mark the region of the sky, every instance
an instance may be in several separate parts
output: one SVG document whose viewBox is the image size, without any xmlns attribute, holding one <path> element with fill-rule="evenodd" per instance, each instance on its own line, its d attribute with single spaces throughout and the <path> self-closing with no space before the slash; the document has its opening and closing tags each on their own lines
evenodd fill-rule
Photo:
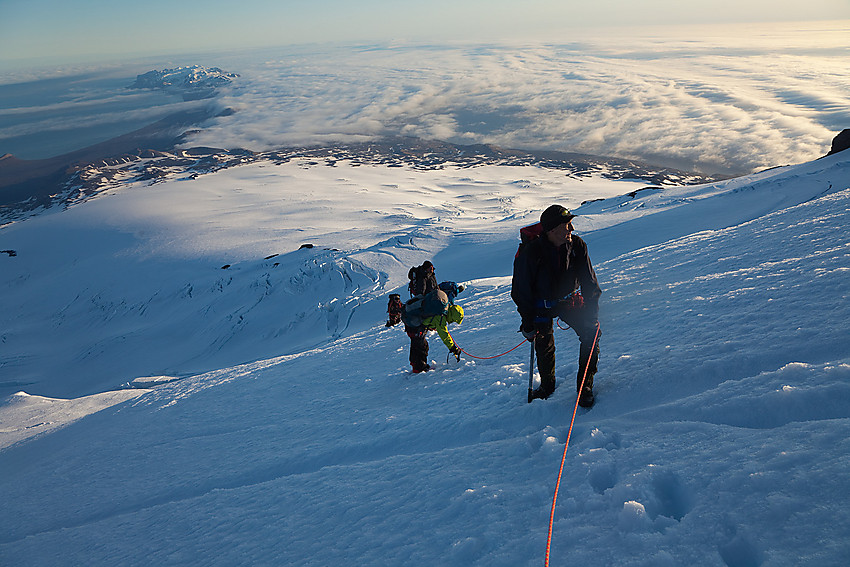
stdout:
<svg viewBox="0 0 850 567">
<path fill-rule="evenodd" d="M 782 1 L 778 0 L 719 0 L 703 3 L 682 2 L 678 0 L 595 0 L 533 0 L 520 3 L 503 0 L 469 0 L 462 3 L 446 0 L 428 2 L 365 0 L 356 3 L 345 0 L 319 0 L 312 2 L 247 0 L 237 3 L 227 0 L 151 0 L 146 2 L 101 0 L 0 0 L 0 64 L 35 62 L 51 64 L 107 59 L 128 55 L 153 55 L 176 51 L 250 48 L 262 46 L 333 42 L 442 41 L 499 41 L 550 38 L 557 41 L 576 30 L 606 26 L 633 26 L 850 19 L 850 2 L 839 0 Z"/>
<path fill-rule="evenodd" d="M 447 2 L 284 2 L 173 2 L 121 3 L 90 0 L 72 3 L 0 1 L 0 156 L 8 152 L 22 159 L 41 159 L 102 142 L 183 110 L 208 104 L 227 115 L 204 123 L 186 144 L 265 151 L 284 146 L 356 141 L 401 135 L 466 144 L 487 143 L 509 148 L 566 151 L 634 159 L 706 174 L 742 175 L 770 167 L 814 159 L 826 153 L 835 134 L 850 126 L 850 76 L 845 72 L 850 51 L 850 1 L 820 0 L 809 2 L 717 1 L 711 7 L 663 0 L 636 2 L 524 2 L 521 10 L 502 0 L 451 5 Z M 240 77 L 211 101 L 183 102 L 181 94 L 127 89 L 138 74 L 194 64 L 221 68 Z"/>
</svg>

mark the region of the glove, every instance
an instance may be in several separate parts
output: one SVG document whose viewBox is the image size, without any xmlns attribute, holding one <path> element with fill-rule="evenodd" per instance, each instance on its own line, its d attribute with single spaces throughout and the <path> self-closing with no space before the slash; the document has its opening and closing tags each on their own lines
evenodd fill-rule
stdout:
<svg viewBox="0 0 850 567">
<path fill-rule="evenodd" d="M 533 326 L 528 326 L 524 324 L 520 327 L 519 331 L 528 342 L 533 342 L 537 333 Z"/>
<path fill-rule="evenodd" d="M 461 351 L 460 348 L 456 345 L 455 345 L 449 349 L 449 352 L 454 355 L 459 363 Z"/>
<path fill-rule="evenodd" d="M 576 310 L 581 309 L 585 306 L 585 302 L 583 297 L 580 292 L 575 292 L 563 300 L 561 300 L 559 307 L 566 310 Z"/>
</svg>

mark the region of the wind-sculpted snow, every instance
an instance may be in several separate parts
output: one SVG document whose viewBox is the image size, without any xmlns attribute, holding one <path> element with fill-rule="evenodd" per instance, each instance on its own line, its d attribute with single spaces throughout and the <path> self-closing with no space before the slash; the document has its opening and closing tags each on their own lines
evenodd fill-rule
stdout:
<svg viewBox="0 0 850 567">
<path fill-rule="evenodd" d="M 626 350 L 614 365 L 623 367 L 622 375 L 650 372 L 669 377 L 669 386 L 651 395 L 659 402 L 689 394 L 689 388 L 703 389 L 706 381 L 753 378 L 761 371 L 778 369 L 791 361 L 807 361 L 822 366 L 845 348 L 846 334 L 839 332 L 848 313 L 846 283 L 850 245 L 843 229 L 850 192 L 846 189 L 721 231 L 701 232 L 667 244 L 651 246 L 600 265 L 599 272 L 612 274 L 606 292 L 612 323 L 607 326 L 606 338 L 621 332 L 630 334 L 621 341 L 647 356 L 638 359 Z M 660 326 L 675 329 L 675 333 L 657 343 L 655 334 L 650 340 L 634 330 Z M 671 363 L 682 349 L 689 351 L 685 357 L 697 366 L 678 367 Z M 816 403 L 811 412 L 820 412 L 827 409 Z M 642 391 L 640 377 L 634 387 Z"/>
<path fill-rule="evenodd" d="M 179 338 L 182 345 L 172 356 L 148 368 L 167 373 L 186 366 L 191 369 L 209 367 L 209 360 L 219 359 L 222 352 L 240 352 L 239 358 L 246 360 L 274 351 L 295 352 L 344 334 L 355 310 L 360 304 L 376 299 L 388 277 L 340 251 L 304 249 L 266 259 L 243 262 L 216 269 L 211 266 L 173 280 L 153 274 L 150 288 L 92 283 L 75 294 L 62 296 L 58 310 L 51 314 L 51 333 L 62 338 L 69 328 L 86 329 L 83 340 L 77 339 L 74 363 L 89 368 L 95 375 L 128 376 L 134 366 L 149 356 L 149 349 L 170 351 L 169 345 L 188 329 L 190 335 Z M 80 387 L 85 394 L 90 387 L 79 381 L 93 378 L 84 374 L 54 381 L 58 393 L 71 392 Z M 38 322 L 30 321 L 6 331 L 9 338 Z M 124 360 L 126 367 L 111 361 L 115 355 Z M 162 268 L 177 271 L 174 265 Z"/>
<path fill-rule="evenodd" d="M 580 181 L 542 169 L 486 167 L 435 172 L 357 167 L 244 166 L 190 181 L 137 186 L 2 229 L 17 240 L 16 273 L 2 279 L 3 292 L 41 318 L 16 326 L 4 319 L 3 346 L 20 359 L 0 368 L 19 382 L 36 369 L 35 328 L 65 352 L 57 327 L 87 333 L 110 327 L 116 340 L 91 356 L 126 373 L 113 384 L 137 376 L 143 395 L 0 451 L 4 512 L 0 517 L 0 561 L 14 565 L 238 565 L 542 565 L 550 506 L 575 398 L 577 344 L 572 331 L 556 331 L 558 388 L 550 399 L 526 404 L 529 353 L 509 291 L 518 228 L 535 220 L 545 204 L 560 202 L 584 213 L 576 219 L 605 291 L 601 306 L 602 339 L 595 408 L 578 412 L 554 515 L 552 563 L 594 566 L 629 565 L 841 565 L 850 552 L 850 488 L 846 473 L 850 451 L 850 373 L 847 212 L 850 208 L 850 158 L 838 155 L 816 162 L 704 187 L 638 191 L 645 185 L 591 178 Z M 440 280 L 463 281 L 464 322 L 450 330 L 466 354 L 456 363 L 437 339 L 431 341 L 431 373 L 409 374 L 407 338 L 401 329 L 384 327 L 387 292 L 404 290 L 407 266 L 432 258 Z M 155 327 L 139 330 L 143 357 L 114 349 L 123 335 L 131 343 L 130 320 L 167 313 Z M 62 240 L 89 244 L 93 258 L 36 247 L 35 233 L 57 246 Z M 152 372 L 150 360 L 182 360 L 197 355 L 196 372 Z M 60 297 L 59 280 L 73 299 L 83 289 L 100 300 L 78 313 Z M 90 214 L 109 229 L 109 247 L 102 232 L 73 232 Z M 63 379 L 82 372 L 80 361 L 65 361 Z M 37 268 L 41 263 L 63 272 L 56 281 Z M 301 313 L 305 316 L 292 332 L 276 334 Z M 210 337 L 238 328 L 229 340 L 211 344 Z M 0 424 L 8 428 L 8 406 L 0 406 Z M 83 267 L 102 281 L 79 275 Z"/>
</svg>

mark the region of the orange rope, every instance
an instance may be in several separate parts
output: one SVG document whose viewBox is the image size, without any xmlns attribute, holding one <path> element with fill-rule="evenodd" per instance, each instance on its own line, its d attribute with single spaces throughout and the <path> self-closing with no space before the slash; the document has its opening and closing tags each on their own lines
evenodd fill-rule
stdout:
<svg viewBox="0 0 850 567">
<path fill-rule="evenodd" d="M 528 341 L 524 340 L 515 347 L 501 354 L 489 357 L 478 357 L 470 354 L 464 350 L 460 349 L 466 355 L 476 359 L 483 360 L 488 360 L 497 358 L 505 355 L 517 349 Z"/>
<path fill-rule="evenodd" d="M 555 508 L 558 494 L 562 475 L 566 456 L 575 419 L 578 407 L 579 399 L 585 382 L 586 376 L 590 362 L 590 358 L 593 354 L 599 334 L 600 329 L 597 322 L 597 327 L 596 332 L 588 361 L 584 370 L 569 428 L 556 485 L 551 508 L 545 559 L 545 566 L 549 567 L 549 563 Z"/>
<path fill-rule="evenodd" d="M 481 357 L 475 356 L 467 352 L 459 347 L 451 334 L 447 328 L 447 333 L 452 340 L 453 343 L 459 348 L 461 352 L 472 358 L 483 360 L 488 360 L 497 358 L 505 355 L 510 353 L 517 349 L 521 346 L 528 341 L 524 340 L 519 344 L 515 347 L 501 354 L 489 357 Z"/>
</svg>

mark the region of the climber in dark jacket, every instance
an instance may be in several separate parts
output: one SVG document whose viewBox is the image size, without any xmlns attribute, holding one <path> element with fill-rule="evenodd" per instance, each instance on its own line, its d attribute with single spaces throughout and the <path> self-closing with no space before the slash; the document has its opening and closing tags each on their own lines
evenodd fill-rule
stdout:
<svg viewBox="0 0 850 567">
<path fill-rule="evenodd" d="M 532 398 L 548 398 L 555 389 L 555 346 L 552 320 L 557 316 L 575 331 L 580 340 L 579 367 L 577 377 L 577 389 L 585 381 L 578 402 L 585 408 L 593 405 L 593 377 L 596 372 L 599 351 L 598 302 L 602 292 L 591 263 L 584 240 L 573 234 L 572 219 L 576 216 L 560 205 L 552 205 L 541 214 L 541 236 L 521 245 L 514 262 L 511 296 L 522 319 L 520 330 L 527 340 L 534 341 L 541 383 L 532 393 Z"/>
<path fill-rule="evenodd" d="M 411 298 L 420 295 L 424 295 L 438 288 L 434 265 L 431 262 L 426 260 L 421 266 L 412 267 L 409 271 L 408 276 L 410 281 L 409 286 L 409 291 Z"/>
</svg>

